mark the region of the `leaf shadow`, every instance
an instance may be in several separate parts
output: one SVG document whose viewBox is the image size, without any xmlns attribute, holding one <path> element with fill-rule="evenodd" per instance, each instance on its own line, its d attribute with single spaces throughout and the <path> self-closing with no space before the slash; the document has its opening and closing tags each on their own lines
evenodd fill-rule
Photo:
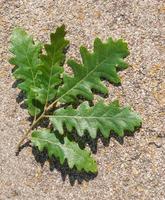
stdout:
<svg viewBox="0 0 165 200">
<path fill-rule="evenodd" d="M 97 175 L 97 173 L 88 173 L 84 171 L 78 172 L 75 167 L 72 169 L 70 169 L 67 163 L 67 161 L 66 160 L 62 166 L 59 161 L 59 160 L 54 157 L 53 156 L 50 160 L 47 153 L 45 150 L 42 152 L 39 151 L 37 147 L 31 146 L 30 141 L 27 141 L 26 143 L 21 146 L 18 152 L 16 152 L 16 156 L 18 156 L 20 151 L 25 148 L 30 147 L 32 147 L 32 154 L 33 154 L 35 159 L 37 163 L 39 163 L 42 168 L 47 160 L 49 163 L 49 167 L 50 171 L 52 171 L 56 170 L 61 173 L 61 177 L 63 181 L 64 182 L 65 182 L 67 177 L 69 178 L 70 185 L 72 186 L 76 185 L 75 184 L 77 180 L 78 184 L 82 184 L 83 181 L 89 182 L 89 181 L 94 179 Z"/>
<path fill-rule="evenodd" d="M 80 148 L 83 149 L 87 146 L 88 146 L 92 153 L 95 154 L 96 154 L 98 149 L 98 145 L 99 141 L 106 147 L 108 147 L 112 138 L 116 140 L 120 145 L 123 145 L 124 143 L 124 138 L 127 137 L 134 137 L 134 132 L 136 131 L 132 132 L 126 131 L 123 137 L 118 136 L 118 135 L 113 132 L 111 132 L 110 136 L 108 138 L 102 137 L 104 136 L 100 133 L 102 132 L 98 132 L 96 137 L 95 139 L 91 138 L 87 131 L 84 135 L 85 136 L 80 137 L 74 129 L 72 132 L 72 136 L 71 134 L 67 134 L 67 136 L 69 139 L 74 141 L 79 144 Z M 136 132 L 140 130 L 140 128 L 138 128 L 137 127 Z M 64 128 L 65 130 L 65 127 Z"/>
<path fill-rule="evenodd" d="M 15 154 L 17 157 L 22 150 L 23 149 L 28 147 L 32 147 L 30 143 L 32 142 L 28 141 L 26 142 L 22 145 L 21 145 L 17 151 L 16 150 Z"/>
<path fill-rule="evenodd" d="M 24 102 L 24 101 L 26 97 L 25 93 L 22 91 L 20 91 L 17 96 L 16 98 L 16 102 L 21 105 L 19 106 L 23 109 L 27 109 L 27 106 Z M 17 88 L 17 86 L 23 81 L 19 80 L 17 80 L 12 84 L 12 88 Z"/>
<path fill-rule="evenodd" d="M 66 161 L 65 161 L 63 165 L 60 164 L 59 160 L 54 157 L 53 156 L 50 160 L 46 151 L 40 152 L 37 147 L 32 147 L 32 152 L 37 163 L 38 162 L 42 168 L 47 160 L 49 163 L 49 167 L 50 171 L 52 171 L 56 170 L 61 173 L 61 177 L 63 181 L 64 182 L 65 182 L 67 177 L 69 178 L 70 185 L 73 186 L 74 186 L 77 180 L 78 184 L 82 184 L 83 181 L 89 182 L 89 181 L 94 179 L 97 175 L 97 173 L 87 173 L 84 171 L 81 172 L 77 171 L 75 167 L 72 169 L 70 169 Z"/>
<path fill-rule="evenodd" d="M 75 169 L 77 168 L 70 169 L 67 163 L 67 161 L 66 160 L 62 166 L 59 161 L 59 160 L 54 157 L 50 158 L 49 159 L 46 149 L 42 152 L 39 151 L 37 147 L 31 146 L 30 141 L 28 141 L 20 147 L 19 151 L 15 154 L 18 156 L 20 151 L 24 148 L 31 147 L 32 147 L 32 153 L 37 163 L 39 163 L 42 168 L 47 160 L 49 163 L 49 167 L 50 171 L 52 171 L 56 170 L 61 173 L 61 177 L 64 183 L 67 177 L 69 178 L 70 185 L 72 186 L 76 185 L 75 184 L 77 180 L 78 184 L 82 184 L 84 180 L 85 181 L 88 182 L 95 179 L 94 178 L 99 174 L 95 173 L 87 173 L 84 171 L 80 172 Z M 112 138 L 114 138 L 119 144 L 123 145 L 124 143 L 124 139 L 125 135 L 127 137 L 134 137 L 134 132 L 125 132 L 124 137 L 122 137 L 120 137 L 113 133 L 112 132 L 108 138 L 104 138 L 101 134 L 102 133 L 98 133 L 96 139 L 92 139 L 87 133 L 82 137 L 78 136 L 75 130 L 72 135 L 68 135 L 69 140 L 73 140 L 78 143 L 81 149 L 84 149 L 88 144 L 88 146 L 92 152 L 92 153 L 96 154 L 97 153 L 98 143 L 100 139 L 102 143 L 105 147 L 108 147 Z M 60 140 L 61 135 L 56 135 L 58 136 Z M 136 131 L 140 131 L 139 127 Z"/>
<path fill-rule="evenodd" d="M 62 166 L 59 161 L 59 160 L 54 157 L 53 156 L 50 160 L 46 151 L 40 152 L 37 147 L 32 147 L 32 152 L 37 163 L 38 162 L 42 168 L 47 160 L 49 163 L 49 167 L 50 171 L 52 171 L 56 170 L 61 173 L 61 177 L 64 182 L 65 182 L 67 177 L 69 178 L 70 185 L 73 186 L 74 186 L 77 180 L 78 184 L 82 184 L 84 180 L 85 181 L 88 182 L 92 180 L 94 180 L 95 177 L 97 177 L 97 173 L 95 174 L 91 173 L 87 173 L 84 171 L 81 172 L 77 171 L 75 167 L 72 169 L 70 169 L 67 163 L 67 161 L 66 160 Z M 92 153 L 96 154 L 97 152 L 98 139 L 99 140 L 101 140 L 102 144 L 106 147 L 108 147 L 112 138 L 114 138 L 119 144 L 123 145 L 124 143 L 124 137 L 120 137 L 113 133 L 111 134 L 109 138 L 105 139 L 99 132 L 95 140 L 91 138 L 86 133 L 85 136 L 81 137 L 76 134 L 76 132 L 69 136 L 68 136 L 70 140 L 73 140 L 79 144 L 80 148 L 84 149 L 87 144 L 90 149 L 91 149 Z M 134 137 L 134 133 L 130 132 L 126 132 L 125 135 L 125 136 L 130 137 Z M 140 128 L 136 130 L 138 131 Z M 59 137 L 61 137 L 60 134 Z"/>
</svg>

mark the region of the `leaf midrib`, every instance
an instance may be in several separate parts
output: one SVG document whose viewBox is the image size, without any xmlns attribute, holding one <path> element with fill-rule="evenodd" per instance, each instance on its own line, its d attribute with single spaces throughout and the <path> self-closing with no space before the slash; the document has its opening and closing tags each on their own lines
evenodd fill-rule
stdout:
<svg viewBox="0 0 165 200">
<path fill-rule="evenodd" d="M 50 83 L 52 78 L 52 74 L 53 68 L 54 64 L 53 66 L 54 61 L 55 57 L 54 59 L 55 51 L 55 46 L 53 46 L 53 58 L 51 64 L 51 68 L 49 80 L 48 85 L 48 89 L 46 99 L 45 106 L 47 104 L 48 100 L 49 93 L 50 87 Z M 57 62 L 56 61 L 56 63 L 57 63 Z"/>
<path fill-rule="evenodd" d="M 73 118 L 77 119 L 75 118 L 80 119 L 109 119 L 118 118 L 119 120 L 122 119 L 120 120 L 125 120 L 124 117 L 122 118 L 117 117 L 117 115 L 110 117 L 92 117 L 88 116 L 90 117 L 86 116 L 82 117 L 84 116 L 56 116 L 46 115 L 47 117 L 52 118 Z M 133 117 L 128 117 L 131 118 Z"/>
<path fill-rule="evenodd" d="M 79 84 L 82 82 L 91 74 L 102 64 L 110 57 L 108 57 L 101 62 L 102 63 L 96 64 L 96 67 L 92 70 L 89 72 L 90 73 L 85 76 L 78 82 L 70 89 L 64 94 L 54 101 L 57 102 L 58 101 L 66 95 L 72 90 Z"/>
<path fill-rule="evenodd" d="M 25 54 L 26 56 L 26 58 L 28 62 L 30 69 L 32 77 L 32 81 L 35 88 L 36 87 L 35 80 L 36 76 L 35 78 L 32 68 L 30 67 L 33 66 L 30 62 L 28 56 L 28 52 L 30 47 L 30 43 L 28 46 L 28 48 Z M 36 108 L 34 105 L 35 113 L 35 117 L 36 115 Z M 36 98 L 35 92 L 34 95 Z M 25 44 L 25 43 L 23 40 L 24 44 Z M 35 66 L 34 65 L 34 67 L 35 67 Z M 36 72 L 36 74 L 37 74 L 37 73 Z"/>
<path fill-rule="evenodd" d="M 59 146 L 61 149 L 61 145 L 60 145 L 56 143 L 51 141 L 51 140 L 39 138 L 38 137 L 35 139 L 42 141 L 52 144 Z M 49 134 L 50 134 L 50 133 L 49 132 Z"/>
<path fill-rule="evenodd" d="M 47 139 L 37 138 L 37 140 L 38 140 L 49 143 L 53 145 L 55 145 L 59 147 L 64 151 L 64 150 L 67 151 L 69 150 L 67 149 L 71 150 L 69 149 L 73 150 L 77 155 L 76 150 L 75 152 L 73 148 L 67 148 L 67 147 L 60 144 L 58 144 L 54 142 L 52 142 L 52 141 Z M 50 133 L 49 132 L 49 134 L 50 134 Z M 64 142 L 64 144 L 65 144 L 65 143 Z M 66 157 L 66 154 L 65 155 Z"/>
</svg>

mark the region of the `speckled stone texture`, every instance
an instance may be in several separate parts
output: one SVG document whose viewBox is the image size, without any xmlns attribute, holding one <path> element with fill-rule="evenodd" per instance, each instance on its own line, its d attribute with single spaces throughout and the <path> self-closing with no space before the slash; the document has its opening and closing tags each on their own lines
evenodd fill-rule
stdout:
<svg viewBox="0 0 165 200">
<path fill-rule="evenodd" d="M 68 0 L 0 0 L 0 200 L 101 200 L 165 200 L 165 195 L 165 91 L 165 4 L 164 0 Z M 136 111 L 140 113 L 143 119 L 143 126 L 138 132 L 137 130 L 132 138 L 127 136 L 121 141 L 112 137 L 108 145 L 104 145 L 98 138 L 97 147 L 97 152 L 94 156 L 98 162 L 99 172 L 96 177 L 75 172 L 59 166 L 54 161 L 50 170 L 48 160 L 44 163 L 43 168 L 35 159 L 30 146 L 24 147 L 18 156 L 15 156 L 15 151 L 16 145 L 24 130 L 28 128 L 29 124 L 27 111 L 21 108 L 16 99 L 20 90 L 13 88 L 14 80 L 11 75 L 12 66 L 8 62 L 10 55 L 8 50 L 9 46 L 9 40 L 12 29 L 16 26 L 23 27 L 32 35 L 42 41 L 48 41 L 48 36 L 50 32 L 63 23 L 66 25 L 68 32 L 67 36 L 71 43 L 68 53 L 68 57 L 80 58 L 78 49 L 80 45 L 84 45 L 91 49 L 94 38 L 97 36 L 104 40 L 110 36 L 117 38 L 123 37 L 128 42 L 130 50 L 130 57 L 127 59 L 131 66 L 126 70 L 119 73 L 122 78 L 122 86 L 115 87 L 106 82 L 110 93 L 106 100 L 108 102 L 118 98 L 122 105 L 131 105 Z M 37 161 L 42 160 L 42 156 L 36 156 Z"/>
</svg>

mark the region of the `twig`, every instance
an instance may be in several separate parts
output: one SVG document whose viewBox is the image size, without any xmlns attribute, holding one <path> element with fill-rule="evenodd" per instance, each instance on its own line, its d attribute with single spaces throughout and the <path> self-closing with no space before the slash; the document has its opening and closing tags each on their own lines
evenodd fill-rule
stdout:
<svg viewBox="0 0 165 200">
<path fill-rule="evenodd" d="M 17 146 L 17 153 L 19 150 L 21 145 L 31 132 L 37 123 L 45 117 L 47 117 L 45 114 L 55 106 L 57 102 L 57 101 L 56 99 L 53 103 L 48 106 L 45 106 L 44 109 L 43 113 L 36 119 L 36 117 L 35 117 L 31 126 L 30 127 L 22 137 L 19 142 Z"/>
<path fill-rule="evenodd" d="M 31 131 L 34 127 L 40 120 L 44 118 L 45 110 L 37 119 L 33 121 L 32 125 L 30 127 L 22 137 L 19 142 L 17 146 L 17 150 L 18 152 L 21 145 L 28 136 L 29 135 Z"/>
</svg>

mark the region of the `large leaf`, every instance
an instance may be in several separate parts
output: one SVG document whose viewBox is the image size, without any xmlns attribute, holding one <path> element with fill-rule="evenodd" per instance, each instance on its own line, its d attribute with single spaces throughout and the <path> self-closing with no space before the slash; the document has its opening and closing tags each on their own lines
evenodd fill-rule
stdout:
<svg viewBox="0 0 165 200">
<path fill-rule="evenodd" d="M 141 122 L 141 120 L 140 116 L 136 113 L 132 111 L 127 107 L 123 108 L 119 106 L 118 101 L 114 101 L 114 102 L 108 105 L 106 105 L 102 102 L 97 103 L 97 104 L 90 108 L 87 102 L 82 103 L 77 109 L 73 109 L 72 107 L 65 108 L 67 109 L 61 108 L 54 112 L 54 116 L 49 116 L 50 120 L 56 129 L 62 134 L 64 133 L 64 129 L 63 126 L 65 125 L 68 131 L 71 132 L 73 128 L 75 128 L 80 136 L 84 135 L 85 131 L 89 131 L 88 132 L 92 138 L 96 138 L 97 133 L 98 129 L 103 135 L 106 139 L 110 134 L 110 131 L 114 131 L 116 133 L 120 136 L 124 136 L 124 131 L 134 131 L 135 127 L 136 127 L 140 126 Z"/>
<path fill-rule="evenodd" d="M 59 139 L 56 137 L 54 133 L 50 133 L 50 131 L 48 130 L 41 130 L 39 131 L 35 131 L 32 133 L 32 137 L 31 140 L 34 145 L 38 147 L 40 151 L 44 151 L 42 150 L 46 149 L 50 158 L 53 156 L 54 156 L 59 159 L 61 164 L 63 164 L 65 160 L 66 159 L 70 168 L 73 168 L 75 165 L 79 171 L 83 170 L 83 169 L 87 172 L 93 172 L 93 173 L 97 172 L 97 166 L 95 160 L 91 157 L 89 152 L 86 150 L 81 150 L 77 143 L 71 141 L 66 137 L 64 137 L 64 143 L 61 143 Z"/>
<path fill-rule="evenodd" d="M 16 67 L 13 73 L 16 79 L 21 80 L 23 81 L 18 84 L 18 87 L 26 93 L 26 97 L 27 99 L 25 100 L 28 106 L 29 113 L 32 115 L 37 115 L 40 111 L 40 109 L 35 106 L 33 102 L 35 98 L 35 92 L 32 91 L 31 88 L 36 86 L 37 82 L 37 75 L 42 72 L 38 71 L 38 66 L 39 66 L 41 62 L 39 58 L 39 55 L 42 47 L 40 43 L 36 42 L 34 44 L 32 37 L 27 35 L 27 33 L 23 30 L 19 28 L 15 28 L 12 34 L 11 41 L 11 47 L 10 51 L 14 54 L 14 57 L 10 59 L 10 63 L 16 66 Z"/>
<path fill-rule="evenodd" d="M 56 97 L 57 90 L 56 86 L 58 86 L 61 82 L 60 76 L 63 71 L 63 68 L 59 65 L 62 65 L 65 58 L 64 50 L 69 43 L 69 41 L 64 38 L 66 33 L 64 24 L 63 26 L 62 26 L 58 28 L 57 29 L 55 33 L 51 33 L 50 37 L 51 43 L 44 46 L 45 47 L 46 55 L 41 55 L 42 64 L 40 67 L 40 71 L 41 69 L 42 73 L 39 78 L 40 83 L 38 88 L 36 87 L 32 89 L 36 92 L 37 92 L 37 99 L 43 104 L 47 103 L 51 100 Z"/>
<path fill-rule="evenodd" d="M 66 33 L 64 25 L 56 29 L 56 33 L 51 33 L 50 37 L 51 43 L 44 46 L 45 47 L 46 55 L 40 55 L 41 49 L 41 45 L 38 43 L 34 43 L 32 37 L 28 36 L 26 32 L 19 28 L 14 30 L 11 39 L 12 46 L 10 51 L 16 56 L 10 59 L 10 63 L 16 66 L 14 73 L 13 73 L 16 79 L 20 79 L 22 81 L 18 85 L 19 88 L 25 92 L 27 97 L 26 102 L 28 106 L 29 113 L 33 116 L 39 114 L 40 110 L 37 106 L 38 100 L 42 104 L 40 107 L 42 110 L 45 104 L 46 104 L 56 96 L 57 90 L 56 86 L 57 86 L 61 83 L 60 75 L 63 71 L 63 68 L 59 65 L 63 64 L 63 62 L 65 57 L 64 50 L 67 45 L 68 45 L 68 41 L 64 39 Z"/>
<path fill-rule="evenodd" d="M 129 54 L 127 44 L 121 40 L 114 41 L 110 37 L 106 43 L 102 43 L 100 39 L 96 38 L 94 44 L 94 52 L 92 53 L 88 52 L 86 48 L 82 47 L 80 49 L 82 60 L 82 64 L 79 64 L 73 60 L 69 60 L 68 63 L 74 72 L 74 76 L 69 76 L 65 74 L 63 77 L 64 81 L 64 85 L 59 88 L 58 94 L 58 98 L 60 102 L 68 103 L 76 100 L 78 95 L 84 97 L 88 100 L 93 100 L 93 95 L 91 89 L 95 89 L 99 92 L 106 94 L 108 91 L 106 87 L 102 83 L 100 78 L 105 78 L 111 82 L 116 84 L 120 83 L 120 79 L 116 71 L 120 69 L 125 69 L 128 65 L 124 62 L 123 58 L 124 58 Z"/>
</svg>

